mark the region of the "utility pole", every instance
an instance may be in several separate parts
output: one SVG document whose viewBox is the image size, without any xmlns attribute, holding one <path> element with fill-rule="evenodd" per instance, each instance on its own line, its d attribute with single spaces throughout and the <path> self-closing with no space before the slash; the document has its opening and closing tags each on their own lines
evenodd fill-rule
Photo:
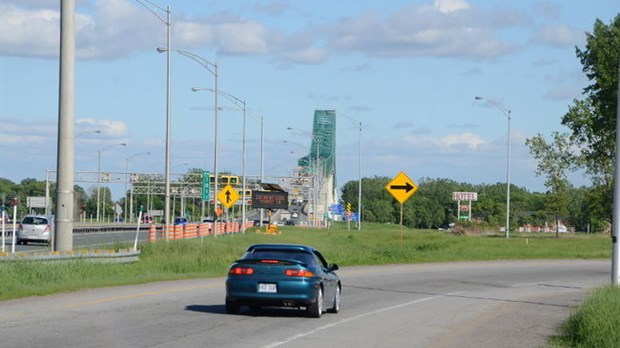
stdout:
<svg viewBox="0 0 620 348">
<path fill-rule="evenodd" d="M 73 187 L 74 179 L 74 89 L 75 75 L 74 71 L 75 59 L 75 0 L 62 0 L 60 4 L 61 8 L 60 31 L 60 62 L 59 95 L 59 112 L 57 158 L 57 194 L 56 199 L 55 234 L 53 249 L 59 251 L 68 251 L 73 249 L 73 203 L 74 191 Z"/>
</svg>

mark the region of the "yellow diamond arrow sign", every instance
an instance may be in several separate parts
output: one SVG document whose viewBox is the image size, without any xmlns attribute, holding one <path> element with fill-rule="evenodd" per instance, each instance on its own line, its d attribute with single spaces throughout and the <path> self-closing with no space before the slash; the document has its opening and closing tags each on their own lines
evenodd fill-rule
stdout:
<svg viewBox="0 0 620 348">
<path fill-rule="evenodd" d="M 404 172 L 400 172 L 386 185 L 386 189 L 399 203 L 403 204 L 407 200 L 417 191 L 418 187 Z"/>
<path fill-rule="evenodd" d="M 231 185 L 227 185 L 218 193 L 217 197 L 218 199 L 222 204 L 228 208 L 231 208 L 234 204 L 239 198 L 239 194 Z"/>
</svg>

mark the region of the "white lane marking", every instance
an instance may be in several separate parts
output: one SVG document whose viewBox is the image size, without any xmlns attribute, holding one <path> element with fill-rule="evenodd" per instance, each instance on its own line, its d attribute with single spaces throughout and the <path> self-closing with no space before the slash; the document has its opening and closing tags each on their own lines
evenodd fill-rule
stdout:
<svg viewBox="0 0 620 348">
<path fill-rule="evenodd" d="M 311 335 L 323 330 L 327 329 L 362 318 L 367 316 L 376 314 L 392 310 L 427 301 L 446 296 L 455 295 L 459 293 L 451 293 L 444 295 L 438 295 L 424 298 L 376 310 L 360 314 L 356 316 L 340 320 L 340 321 L 319 327 L 307 332 L 298 334 L 284 339 L 284 340 L 265 345 L 261 348 L 271 348 L 283 345 L 304 337 Z"/>
</svg>

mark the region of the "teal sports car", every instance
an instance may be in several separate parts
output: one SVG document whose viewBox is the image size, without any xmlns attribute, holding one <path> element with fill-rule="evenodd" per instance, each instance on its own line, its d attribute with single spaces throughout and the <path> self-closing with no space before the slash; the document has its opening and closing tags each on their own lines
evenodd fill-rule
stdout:
<svg viewBox="0 0 620 348">
<path fill-rule="evenodd" d="M 339 267 L 335 264 L 328 264 L 320 252 L 314 248 L 309 246 L 284 244 L 257 244 L 249 247 L 241 258 L 231 265 L 226 282 L 226 297 L 225 304 L 226 312 L 232 314 L 238 314 L 242 306 L 247 306 L 254 310 L 267 306 L 303 308 L 309 317 L 319 318 L 324 311 L 335 313 L 340 312 L 341 290 L 342 286 L 339 277 L 335 272 Z"/>
</svg>

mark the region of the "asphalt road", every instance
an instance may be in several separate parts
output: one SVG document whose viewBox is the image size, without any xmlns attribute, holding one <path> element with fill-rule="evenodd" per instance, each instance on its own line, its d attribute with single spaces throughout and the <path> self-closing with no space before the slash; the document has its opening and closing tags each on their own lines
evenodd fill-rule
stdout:
<svg viewBox="0 0 620 348">
<path fill-rule="evenodd" d="M 133 243 L 135 239 L 136 233 L 135 231 L 105 231 L 107 232 L 85 233 L 73 233 L 73 243 L 74 249 L 85 248 L 111 248 L 117 243 Z M 26 245 L 15 245 L 15 252 L 24 252 L 45 251 L 50 249 L 50 247 L 47 243 L 30 242 Z M 12 236 L 5 237 L 5 252 L 11 252 L 12 248 Z M 148 240 L 148 231 L 140 231 L 138 235 L 138 240 L 141 242 Z"/>
<path fill-rule="evenodd" d="M 587 290 L 610 282 L 611 261 L 561 260 L 557 261 L 506 261 L 360 267 L 345 267 L 338 272 L 343 281 L 342 311 L 337 314 L 326 313 L 319 319 L 306 318 L 302 312 L 288 309 L 267 309 L 257 312 L 244 311 L 237 316 L 224 313 L 224 278 L 153 283 L 144 285 L 98 289 L 58 295 L 0 302 L 0 344 L 3 348 L 20 347 L 357 347 L 541 347 L 559 324 L 568 317 L 571 308 L 580 303 Z"/>
</svg>

